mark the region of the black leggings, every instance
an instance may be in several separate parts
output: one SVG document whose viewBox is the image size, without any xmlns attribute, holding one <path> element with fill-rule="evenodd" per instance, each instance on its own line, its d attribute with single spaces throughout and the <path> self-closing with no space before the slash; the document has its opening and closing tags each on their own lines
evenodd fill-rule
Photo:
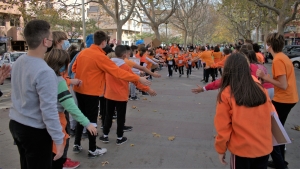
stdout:
<svg viewBox="0 0 300 169">
<path fill-rule="evenodd" d="M 209 77 L 210 74 L 212 77 L 212 81 L 215 81 L 215 72 L 214 68 L 209 68 L 205 70 L 205 81 L 207 84 Z"/>
</svg>

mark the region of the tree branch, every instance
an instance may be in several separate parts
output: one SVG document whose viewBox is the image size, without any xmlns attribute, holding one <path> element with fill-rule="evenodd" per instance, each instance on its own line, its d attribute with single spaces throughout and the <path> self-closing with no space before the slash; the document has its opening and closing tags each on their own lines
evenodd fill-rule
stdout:
<svg viewBox="0 0 300 169">
<path fill-rule="evenodd" d="M 273 11 L 278 15 L 280 15 L 281 11 L 280 13 L 280 10 L 274 7 L 261 2 L 260 0 L 248 0 L 254 2 L 256 4 L 260 7 L 264 7 L 269 9 Z"/>
</svg>

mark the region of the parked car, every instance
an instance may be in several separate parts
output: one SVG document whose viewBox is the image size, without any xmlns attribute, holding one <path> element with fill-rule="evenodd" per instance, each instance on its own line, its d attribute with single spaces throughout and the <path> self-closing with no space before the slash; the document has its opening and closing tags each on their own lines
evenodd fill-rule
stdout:
<svg viewBox="0 0 300 169">
<path fill-rule="evenodd" d="M 283 49 L 283 51 L 291 60 L 295 68 L 299 68 L 300 70 L 300 45 L 286 45 Z"/>
<path fill-rule="evenodd" d="M 4 53 L 2 58 L 0 62 L 0 66 L 2 66 L 4 64 L 10 64 L 12 66 L 15 61 L 22 55 L 28 53 L 26 52 L 7 52 L 5 53 Z"/>
<path fill-rule="evenodd" d="M 2 58 L 1 61 L 3 64 L 11 64 L 11 65 L 22 55 L 27 53 L 25 52 L 8 52 L 4 53 Z"/>
</svg>

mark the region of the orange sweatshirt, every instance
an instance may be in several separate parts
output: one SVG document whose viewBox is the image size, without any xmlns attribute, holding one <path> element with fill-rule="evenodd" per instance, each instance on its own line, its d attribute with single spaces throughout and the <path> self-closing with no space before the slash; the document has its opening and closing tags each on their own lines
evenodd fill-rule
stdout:
<svg viewBox="0 0 300 169">
<path fill-rule="evenodd" d="M 226 55 L 221 61 L 210 66 L 212 68 L 219 68 L 219 67 L 223 68 L 225 64 L 226 60 L 229 55 Z"/>
<path fill-rule="evenodd" d="M 221 61 L 222 59 L 222 53 L 220 52 L 213 52 L 213 54 L 212 54 L 214 58 L 214 62 L 217 63 Z"/>
<path fill-rule="evenodd" d="M 180 51 L 181 50 L 177 47 L 172 46 L 170 49 L 170 53 L 175 54 L 175 53 L 179 53 Z"/>
<path fill-rule="evenodd" d="M 217 134 L 215 141 L 215 147 L 216 151 L 220 154 L 224 154 L 228 148 L 230 152 L 236 155 L 243 157 L 254 158 L 264 156 L 271 153 L 273 149 L 272 139 L 271 124 L 271 112 L 276 112 L 274 108 L 266 90 L 262 88 L 266 94 L 267 98 L 267 102 L 259 106 L 250 108 L 243 106 L 238 106 L 233 96 L 231 96 L 229 85 L 222 91 L 221 96 L 222 102 L 217 102 L 216 113 L 214 121 L 215 126 Z"/>
<path fill-rule="evenodd" d="M 73 65 L 72 70 L 75 74 L 76 73 L 75 77 L 83 81 L 82 86 L 78 87 L 79 86 L 74 86 L 74 91 L 83 94 L 95 96 L 100 96 L 104 94 L 105 84 L 105 72 L 119 79 L 134 82 L 139 81 L 139 76 L 130 73 L 120 68 L 106 56 L 104 51 L 98 46 L 93 44 L 90 48 L 87 48 L 80 52 L 76 60 Z"/>
<path fill-rule="evenodd" d="M 214 61 L 212 57 L 212 52 L 210 51 L 203 51 L 200 55 L 199 57 L 201 58 L 203 62 L 205 62 L 207 66 L 210 66 L 214 64 Z"/>
<path fill-rule="evenodd" d="M 127 81 L 116 78 L 113 76 L 107 73 L 105 74 L 106 78 L 106 87 L 104 97 L 111 100 L 118 101 L 128 101 L 129 91 L 129 84 Z M 116 65 L 120 67 L 120 69 L 121 69 L 128 72 L 132 74 L 134 74 L 129 66 L 126 64 L 124 60 L 117 58 L 112 58 L 111 60 L 116 63 Z M 142 85 L 141 83 L 137 81 L 138 82 L 133 82 L 137 87 L 139 89 L 144 91 L 148 91 L 150 87 Z"/>
</svg>

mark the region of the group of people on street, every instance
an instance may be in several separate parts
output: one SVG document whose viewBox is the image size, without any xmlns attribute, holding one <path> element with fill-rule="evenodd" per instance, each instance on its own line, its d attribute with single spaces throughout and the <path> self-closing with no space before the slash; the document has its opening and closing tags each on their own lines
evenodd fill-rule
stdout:
<svg viewBox="0 0 300 169">
<path fill-rule="evenodd" d="M 273 146 L 272 142 L 271 121 L 271 113 L 276 112 L 283 126 L 289 113 L 298 101 L 296 81 L 293 65 L 286 55 L 282 53 L 284 42 L 284 37 L 277 33 L 270 34 L 267 39 L 267 49 L 274 58 L 272 65 L 272 78 L 264 66 L 264 57 L 259 51 L 258 45 L 248 42 L 233 50 L 229 47 L 219 46 L 191 46 L 185 50 L 174 43 L 172 47 L 166 48 L 158 47 L 154 48 L 143 45 L 131 46 L 118 44 L 112 47 L 108 44 L 110 40 L 106 33 L 102 31 L 97 31 L 86 38 L 86 48 L 78 50 L 69 43 L 66 33 L 59 31 L 51 31 L 50 24 L 43 20 L 33 20 L 28 22 L 24 30 L 24 34 L 29 50 L 16 61 L 12 69 L 5 65 L 0 68 L 0 84 L 8 76 L 11 70 L 12 104 L 9 115 L 10 119 L 9 128 L 20 153 L 20 164 L 22 169 L 60 169 L 77 168 L 81 162 L 71 160 L 68 156 L 69 142 L 70 136 L 76 136 L 72 149 L 74 153 L 80 153 L 83 149 L 81 142 L 82 137 L 88 137 L 88 158 L 95 158 L 106 153 L 107 149 L 96 145 L 97 136 L 104 143 L 110 143 L 109 135 L 113 118 L 117 119 L 117 134 L 116 145 L 123 145 L 127 140 L 123 132 L 131 131 L 133 127 L 126 125 L 126 113 L 128 100 L 139 100 L 137 94 L 139 89 L 143 95 L 156 96 L 156 91 L 150 88 L 152 77 L 157 78 L 162 77 L 155 70 L 161 70 L 165 65 L 168 69 L 168 77 L 173 77 L 173 70 L 178 74 L 179 78 L 186 73 L 188 79 L 193 71 L 203 69 L 203 81 L 205 85 L 192 89 L 192 93 L 200 93 L 205 91 L 219 89 L 219 93 L 216 98 L 217 102 L 214 124 L 216 129 L 215 148 L 222 164 L 228 164 L 225 160 L 225 153 L 228 149 L 231 153 L 231 168 L 242 169 L 265 169 L 269 166 L 278 169 L 286 169 L 288 164 L 285 160 L 284 151 L 284 145 Z M 101 133 L 98 133 L 97 117 L 101 117 Z M 273 160 L 268 162 L 270 153 Z"/>
</svg>

